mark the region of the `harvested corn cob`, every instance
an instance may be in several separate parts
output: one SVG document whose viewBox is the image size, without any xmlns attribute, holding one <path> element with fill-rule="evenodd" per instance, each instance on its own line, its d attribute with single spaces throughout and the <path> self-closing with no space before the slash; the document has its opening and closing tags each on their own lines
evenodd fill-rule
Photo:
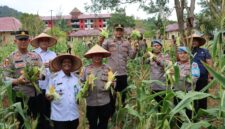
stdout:
<svg viewBox="0 0 225 129">
<path fill-rule="evenodd" d="M 108 79 L 106 84 L 104 88 L 106 90 L 108 90 L 115 79 L 116 73 L 117 72 L 114 73 L 110 70 L 108 73 Z"/>
<path fill-rule="evenodd" d="M 47 93 L 45 94 L 48 96 L 53 96 L 54 101 L 55 100 L 59 100 L 60 99 L 60 95 L 56 92 L 54 86 L 50 86 L 50 87 Z"/>
</svg>

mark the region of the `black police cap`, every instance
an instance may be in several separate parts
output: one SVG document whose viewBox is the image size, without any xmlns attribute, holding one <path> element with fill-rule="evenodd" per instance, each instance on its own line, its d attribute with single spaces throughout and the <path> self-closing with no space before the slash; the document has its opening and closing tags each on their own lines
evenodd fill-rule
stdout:
<svg viewBox="0 0 225 129">
<path fill-rule="evenodd" d="M 18 39 L 26 39 L 27 38 L 28 40 L 29 36 L 29 32 L 25 30 L 18 30 L 20 31 L 16 31 L 15 34 L 15 38 Z"/>
</svg>

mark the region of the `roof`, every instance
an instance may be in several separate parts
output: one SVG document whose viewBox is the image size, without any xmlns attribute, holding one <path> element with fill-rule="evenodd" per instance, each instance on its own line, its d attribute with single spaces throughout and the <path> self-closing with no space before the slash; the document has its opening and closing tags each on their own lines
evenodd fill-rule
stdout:
<svg viewBox="0 0 225 129">
<path fill-rule="evenodd" d="M 75 7 L 70 13 L 81 13 L 81 11 Z"/>
<path fill-rule="evenodd" d="M 174 24 L 170 24 L 166 26 L 166 32 L 170 32 L 177 31 L 179 30 L 179 26 L 178 23 L 172 23 Z M 187 25 L 188 24 L 184 23 L 184 29 L 187 29 Z M 194 28 L 196 27 L 196 22 L 195 20 L 193 24 Z"/>
<path fill-rule="evenodd" d="M 130 34 L 131 34 L 133 30 L 137 30 L 141 33 L 143 34 L 145 32 L 144 29 L 140 28 L 132 29 L 134 28 L 129 27 L 125 27 L 124 30 L 125 34 L 129 35 Z"/>
<path fill-rule="evenodd" d="M 4 32 L 15 31 L 19 30 L 19 29 L 21 26 L 21 24 L 19 20 L 13 17 L 0 17 L 0 32 Z"/>
<path fill-rule="evenodd" d="M 110 18 L 111 16 L 111 14 L 82 14 L 78 16 L 78 19 L 88 19 L 101 18 Z"/>
<path fill-rule="evenodd" d="M 87 30 L 80 30 L 71 32 L 70 35 L 72 37 L 79 37 L 92 36 L 98 36 L 100 32 L 100 30 L 96 29 L 89 29 Z"/>
<path fill-rule="evenodd" d="M 57 20 L 62 18 L 63 19 L 71 19 L 73 17 L 70 15 L 65 15 L 63 16 L 52 16 L 52 20 Z M 50 21 L 51 20 L 51 16 L 41 16 L 41 19 L 45 21 Z"/>
<path fill-rule="evenodd" d="M 78 19 L 88 19 L 103 18 L 110 18 L 111 16 L 111 14 L 80 14 L 79 16 L 78 14 Z M 51 20 L 51 16 L 41 16 L 41 19 L 45 21 L 50 21 Z M 70 15 L 66 15 L 62 16 L 62 19 L 72 19 L 72 16 Z M 58 16 L 52 16 L 52 20 L 57 20 L 61 18 Z"/>
</svg>

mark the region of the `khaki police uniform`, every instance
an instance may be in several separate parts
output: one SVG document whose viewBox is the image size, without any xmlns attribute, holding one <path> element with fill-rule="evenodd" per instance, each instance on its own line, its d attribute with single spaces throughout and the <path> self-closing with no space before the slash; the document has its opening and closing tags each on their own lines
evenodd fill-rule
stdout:
<svg viewBox="0 0 225 129">
<path fill-rule="evenodd" d="M 35 66 L 41 66 L 41 59 L 39 55 L 35 53 L 31 52 L 29 52 L 25 54 L 23 54 L 17 50 L 17 51 L 14 52 L 8 57 L 4 60 L 4 73 L 3 71 L 4 76 L 4 80 L 8 82 L 12 82 L 22 75 L 21 71 L 23 70 L 23 69 L 27 64 L 31 64 Z M 28 84 L 21 84 L 13 86 L 13 88 L 15 91 L 19 91 L 23 93 L 27 96 L 35 96 L 35 90 L 33 86 L 32 87 L 30 83 L 26 83 Z"/>
</svg>

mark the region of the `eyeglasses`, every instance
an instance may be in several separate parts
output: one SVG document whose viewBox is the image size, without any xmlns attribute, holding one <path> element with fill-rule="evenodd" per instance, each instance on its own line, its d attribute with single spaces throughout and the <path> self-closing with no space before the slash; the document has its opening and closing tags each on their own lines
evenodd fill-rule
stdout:
<svg viewBox="0 0 225 129">
<path fill-rule="evenodd" d="M 21 41 L 27 41 L 29 39 L 27 38 L 22 38 L 17 40 Z"/>
</svg>

